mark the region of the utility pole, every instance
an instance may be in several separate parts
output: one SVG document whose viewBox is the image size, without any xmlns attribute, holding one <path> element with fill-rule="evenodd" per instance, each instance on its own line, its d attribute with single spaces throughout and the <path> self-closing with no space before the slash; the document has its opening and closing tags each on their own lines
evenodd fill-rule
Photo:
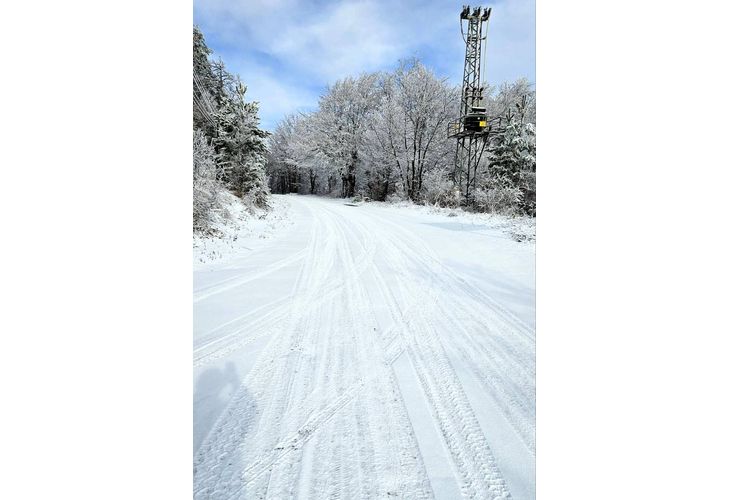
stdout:
<svg viewBox="0 0 730 500">
<path fill-rule="evenodd" d="M 478 7 L 472 12 L 470 6 L 464 6 L 460 16 L 461 35 L 466 45 L 459 121 L 449 123 L 447 137 L 457 139 L 457 146 L 453 179 L 465 196 L 466 205 L 470 204 L 470 196 L 476 181 L 477 167 L 486 145 L 491 126 L 488 122 L 483 100 L 482 69 L 482 43 L 486 44 L 486 31 L 482 34 L 484 26 L 488 27 L 491 9 Z"/>
</svg>

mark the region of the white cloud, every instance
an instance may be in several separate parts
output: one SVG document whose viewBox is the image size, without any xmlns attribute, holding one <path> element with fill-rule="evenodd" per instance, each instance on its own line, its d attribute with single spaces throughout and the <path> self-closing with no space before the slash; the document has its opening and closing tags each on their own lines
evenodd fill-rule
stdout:
<svg viewBox="0 0 730 500">
<path fill-rule="evenodd" d="M 364 1 L 359 2 L 338 4 L 315 18 L 313 22 L 304 24 L 293 24 L 278 36 L 273 37 L 269 50 L 271 54 L 286 60 L 303 71 L 309 72 L 330 82 L 348 75 L 375 69 L 396 59 L 402 51 L 404 44 L 394 27 L 385 19 L 379 5 L 374 2 Z"/>
<path fill-rule="evenodd" d="M 259 101 L 259 114 L 263 128 L 273 130 L 279 120 L 288 114 L 311 110 L 316 107 L 319 97 L 319 90 L 315 87 L 304 85 L 300 78 L 284 78 L 272 68 L 253 59 L 232 57 L 224 58 L 224 62 L 227 68 L 231 73 L 238 74 L 246 88 L 246 101 Z"/>
<path fill-rule="evenodd" d="M 245 71 L 246 77 L 244 81 L 247 87 L 247 100 L 261 102 L 259 114 L 263 128 L 273 130 L 276 124 L 283 116 L 300 111 L 306 111 L 311 109 L 316 105 L 319 95 L 294 84 L 283 81 L 262 67 L 257 71 Z"/>
<path fill-rule="evenodd" d="M 195 0 L 195 18 L 217 54 L 221 55 L 230 70 L 240 73 L 252 98 L 261 101 L 261 113 L 267 125 L 291 111 L 316 105 L 318 90 L 342 77 L 391 67 L 400 59 L 416 55 L 455 84 L 460 85 L 464 50 L 459 29 L 460 2 L 438 0 L 420 1 L 357 0 L 333 2 L 294 0 Z M 490 26 L 487 76 L 490 82 L 497 83 L 523 76 L 534 77 L 534 0 L 504 0 L 489 3 L 494 7 Z"/>
</svg>

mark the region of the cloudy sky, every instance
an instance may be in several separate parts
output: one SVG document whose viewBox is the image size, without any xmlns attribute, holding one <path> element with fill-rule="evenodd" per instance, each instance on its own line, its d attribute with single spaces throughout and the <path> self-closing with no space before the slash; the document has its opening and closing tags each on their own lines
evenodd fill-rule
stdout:
<svg viewBox="0 0 730 500">
<path fill-rule="evenodd" d="M 341 0 L 194 0 L 194 21 L 201 29 L 214 57 L 221 57 L 229 70 L 239 74 L 248 88 L 247 98 L 261 102 L 260 114 L 264 128 L 273 129 L 282 116 L 295 111 L 313 109 L 326 86 L 345 76 L 395 67 L 400 59 L 416 56 L 439 75 L 459 86 L 463 71 L 464 43 L 460 35 L 459 16 L 464 1 L 428 0 Z M 487 79 L 492 85 L 524 77 L 535 83 L 535 0 L 499 0 L 482 4 L 493 7 L 489 28 L 487 56 Z"/>
</svg>

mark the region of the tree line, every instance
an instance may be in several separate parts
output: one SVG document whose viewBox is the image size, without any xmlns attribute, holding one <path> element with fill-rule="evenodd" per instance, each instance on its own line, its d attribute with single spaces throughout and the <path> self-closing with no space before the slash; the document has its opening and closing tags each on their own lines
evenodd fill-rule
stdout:
<svg viewBox="0 0 730 500">
<path fill-rule="evenodd" d="M 211 49 L 207 47 L 202 32 L 194 25 L 193 32 L 193 225 L 195 231 L 210 231 L 210 225 L 215 213 L 223 210 L 221 194 L 226 189 L 253 206 L 266 207 L 269 191 L 267 184 L 265 168 L 267 150 L 266 141 L 269 133 L 259 128 L 258 103 L 245 101 L 246 88 L 238 76 L 227 71 L 222 61 L 210 61 Z"/>
<path fill-rule="evenodd" d="M 452 207 L 467 205 L 473 210 L 515 214 L 535 215 L 535 138 L 535 93 L 526 78 L 494 88 L 486 85 L 484 101 L 492 128 L 477 168 L 477 176 L 468 201 L 465 197 L 465 181 L 454 177 L 456 140 L 447 138 L 447 123 L 458 120 L 461 90 L 436 77 L 433 72 L 416 59 L 402 62 L 395 71 L 370 73 L 343 79 L 326 89 L 314 112 L 289 115 L 279 123 L 270 139 L 266 165 L 271 191 L 279 193 L 329 194 L 350 198 L 358 193 L 376 200 L 403 199 Z"/>
</svg>

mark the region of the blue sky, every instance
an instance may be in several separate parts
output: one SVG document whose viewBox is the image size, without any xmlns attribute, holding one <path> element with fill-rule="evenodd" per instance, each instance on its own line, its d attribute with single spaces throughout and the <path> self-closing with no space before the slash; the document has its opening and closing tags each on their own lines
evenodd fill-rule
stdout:
<svg viewBox="0 0 730 500">
<path fill-rule="evenodd" d="M 421 1 L 354 0 L 350 1 L 304 0 L 194 0 L 194 21 L 201 29 L 214 57 L 220 56 L 230 71 L 239 74 L 248 88 L 247 99 L 260 101 L 260 114 L 263 127 L 272 130 L 281 118 L 290 112 L 313 110 L 326 86 L 343 77 L 369 71 L 386 70 L 397 66 L 399 60 L 414 56 L 455 85 L 460 85 L 463 69 L 464 45 L 459 28 L 459 15 L 464 1 L 425 0 Z M 501 0 L 482 4 L 493 8 L 489 29 L 486 70 L 489 83 L 496 84 L 524 77 L 535 83 L 535 0 Z"/>
</svg>

